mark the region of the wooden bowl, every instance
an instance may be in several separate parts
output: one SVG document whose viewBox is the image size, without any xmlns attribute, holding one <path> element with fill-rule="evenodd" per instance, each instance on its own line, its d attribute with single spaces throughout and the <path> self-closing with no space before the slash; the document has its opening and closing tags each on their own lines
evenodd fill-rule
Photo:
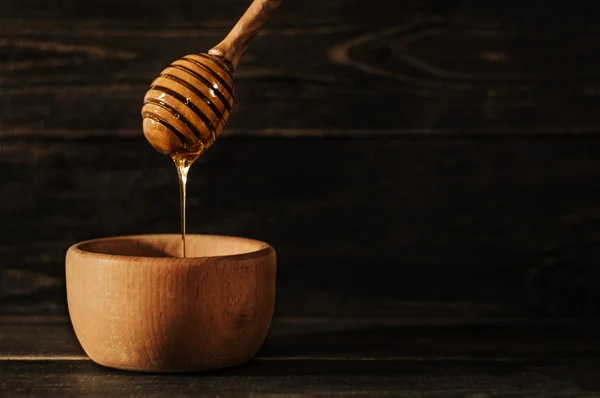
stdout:
<svg viewBox="0 0 600 398">
<path fill-rule="evenodd" d="M 268 243 L 242 238 L 208 235 L 186 235 L 187 258 L 179 258 L 181 235 L 142 235 L 99 239 L 78 243 L 68 249 L 66 257 L 66 285 L 69 312 L 75 333 L 86 354 L 99 365 L 126 370 L 148 372 L 191 372 L 228 367 L 241 364 L 251 359 L 262 345 L 271 323 L 275 298 L 276 252 Z"/>
</svg>

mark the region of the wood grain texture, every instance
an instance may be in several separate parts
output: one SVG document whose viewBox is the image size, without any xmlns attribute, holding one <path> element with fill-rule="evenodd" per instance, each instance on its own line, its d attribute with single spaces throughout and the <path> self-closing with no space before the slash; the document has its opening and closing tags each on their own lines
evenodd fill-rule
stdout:
<svg viewBox="0 0 600 398">
<path fill-rule="evenodd" d="M 97 366 L 83 355 L 66 317 L 0 316 L 0 395 L 9 396 L 122 396 L 133 391 L 142 396 L 251 396 L 255 395 L 316 397 L 348 395 L 358 396 L 451 397 L 590 397 L 600 394 L 600 375 L 598 323 L 518 320 L 461 322 L 456 320 L 415 322 L 402 318 L 280 318 L 274 320 L 265 344 L 254 360 L 243 366 L 228 370 L 197 375 L 139 375 L 115 371 Z"/>
<path fill-rule="evenodd" d="M 272 243 L 278 252 L 277 304 L 272 328 L 255 360 L 240 368 L 197 376 L 140 376 L 100 368 L 85 358 L 66 316 L 64 253 L 72 243 L 90 238 L 137 233 L 170 233 L 179 231 L 176 174 L 173 165 L 144 142 L 139 113 L 148 84 L 175 58 L 210 47 L 223 38 L 249 4 L 244 0 L 207 0 L 191 5 L 189 1 L 109 0 L 77 1 L 3 0 L 0 21 L 0 386 L 0 396 L 82 397 L 138 396 L 299 396 L 466 397 L 600 397 L 600 358 L 597 323 L 580 319 L 598 317 L 600 298 L 598 259 L 600 185 L 599 94 L 600 6 L 594 2 L 419 0 L 389 2 L 382 0 L 285 1 L 249 49 L 236 73 L 237 101 L 222 141 L 192 167 L 189 189 L 189 230 L 193 233 L 217 233 L 252 237 Z"/>
<path fill-rule="evenodd" d="M 408 317 L 404 314 L 400 316 L 336 317 L 282 317 L 274 318 L 264 344 L 256 357 L 265 360 L 399 360 L 522 361 L 594 361 L 600 357 L 600 347 L 598 335 L 600 325 L 596 322 L 576 320 L 488 319 L 461 319 L 457 317 L 442 319 Z M 0 315 L 0 361 L 34 360 L 89 360 L 77 340 L 68 316 L 4 316 Z"/>
<path fill-rule="evenodd" d="M 238 107 L 223 136 L 241 136 L 225 143 L 191 171 L 191 232 L 231 233 L 267 238 L 283 251 L 279 314 L 416 314 L 416 307 L 433 316 L 525 316 L 531 308 L 549 314 L 586 316 L 597 312 L 596 298 L 597 180 L 597 71 L 592 61 L 598 53 L 598 5 L 578 2 L 579 11 L 570 13 L 542 2 L 483 4 L 470 1 L 412 1 L 387 3 L 343 0 L 333 2 L 283 3 L 267 29 L 256 38 L 237 73 Z M 68 0 L 55 7 L 38 0 L 6 0 L 0 23 L 0 184 L 3 193 L 1 253 L 7 257 L 0 275 L 3 313 L 64 312 L 63 251 L 77 240 L 117 234 L 177 231 L 177 200 L 174 169 L 143 143 L 139 111 L 147 84 L 172 60 L 203 47 L 208 48 L 224 35 L 247 6 L 245 1 L 205 2 L 211 13 L 190 11 L 183 0 L 164 8 L 162 3 L 137 0 L 82 3 Z M 231 188 L 240 167 L 250 171 L 235 193 Z M 356 266 L 371 260 L 372 274 L 360 275 Z M 125 215 L 119 223 L 109 221 L 108 213 Z M 354 289 L 364 280 L 366 300 Z M 254 136 L 276 137 L 254 142 Z"/>
<path fill-rule="evenodd" d="M 208 51 L 208 54 L 215 56 L 224 61 L 227 65 L 229 70 L 233 73 L 251 41 L 256 37 L 267 22 L 269 18 L 279 6 L 282 0 L 254 0 L 229 33 L 222 41 Z"/>
<path fill-rule="evenodd" d="M 569 13 L 537 0 L 523 4 L 510 1 L 497 5 L 455 0 L 440 1 L 412 0 L 400 2 L 346 0 L 332 1 L 285 2 L 277 11 L 266 30 L 255 39 L 236 75 L 237 107 L 227 129 L 357 129 L 367 135 L 378 129 L 403 130 L 469 130 L 477 134 L 506 129 L 542 132 L 560 128 L 563 132 L 600 130 L 595 113 L 600 101 L 596 59 L 600 50 L 597 5 L 583 1 Z M 247 1 L 204 1 L 195 8 L 183 0 L 172 1 L 167 10 L 161 2 L 136 0 L 81 3 L 74 0 L 65 0 L 56 8 L 37 0 L 5 0 L 0 25 L 0 134 L 41 135 L 51 136 L 60 132 L 85 136 L 95 128 L 116 134 L 133 129 L 141 134 L 139 110 L 149 83 L 173 60 L 190 53 L 208 49 L 225 35 L 248 5 Z"/>
<path fill-rule="evenodd" d="M 271 322 L 275 300 L 276 252 L 267 243 L 240 238 L 206 235 L 188 235 L 185 240 L 189 257 L 181 258 L 181 235 L 167 235 L 146 235 L 92 240 L 71 246 L 66 255 L 66 284 L 69 313 L 76 335 L 87 355 L 101 365 L 124 370 L 159 373 L 193 372 L 231 367 L 244 363 L 253 357 L 262 344 Z"/>
<path fill-rule="evenodd" d="M 61 357 L 86 357 L 76 338 L 70 321 L 67 315 L 59 316 L 32 316 L 0 316 L 0 355 L 6 359 L 18 357 L 52 358 Z"/>
<path fill-rule="evenodd" d="M 190 172 L 188 226 L 189 233 L 212 233 L 251 237 L 272 243 L 279 255 L 277 315 L 390 315 L 423 313 L 427 316 L 488 317 L 526 316 L 534 308 L 555 315 L 588 316 L 597 313 L 598 278 L 596 272 L 598 224 L 600 140 L 594 139 L 534 139 L 500 138 L 487 140 L 434 138 L 421 140 L 363 139 L 257 139 L 229 138 L 195 163 Z M 0 213 L 3 223 L 1 250 L 7 270 L 25 270 L 63 281 L 64 253 L 72 243 L 91 238 L 124 234 L 179 232 L 179 213 L 176 171 L 168 157 L 160 156 L 141 137 L 134 139 L 3 141 L 0 159 L 0 180 L 4 200 Z M 60 284 L 0 299 L 4 313 L 64 311 L 64 286 Z"/>
<path fill-rule="evenodd" d="M 134 393 L 149 397 L 247 397 L 256 396 L 283 397 L 327 397 L 352 395 L 358 397 L 426 397 L 461 398 L 466 396 L 493 398 L 499 397 L 580 398 L 594 397 L 600 393 L 600 368 L 597 362 L 541 363 L 488 362 L 484 361 L 465 363 L 458 361 L 354 361 L 350 360 L 326 361 L 257 361 L 240 368 L 206 375 L 174 376 L 141 376 L 100 369 L 91 362 L 73 361 L 55 362 L 0 362 L 0 382 L 7 397 L 29 396 L 58 397 L 117 397 Z"/>
</svg>

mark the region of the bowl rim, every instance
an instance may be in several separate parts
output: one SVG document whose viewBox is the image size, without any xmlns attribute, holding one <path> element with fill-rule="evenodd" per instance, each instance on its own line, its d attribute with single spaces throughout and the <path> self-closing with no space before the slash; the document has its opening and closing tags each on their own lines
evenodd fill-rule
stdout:
<svg viewBox="0 0 600 398">
<path fill-rule="evenodd" d="M 202 237 L 223 238 L 237 240 L 243 240 L 260 245 L 257 250 L 241 253 L 222 255 L 191 257 L 170 257 L 140 256 L 100 253 L 82 249 L 81 246 L 95 242 L 102 241 L 120 239 L 126 239 L 148 237 L 181 237 L 181 234 L 171 233 L 150 233 L 147 234 L 118 235 L 89 239 L 72 244 L 67 251 L 67 255 L 72 254 L 101 259 L 128 260 L 137 259 L 151 261 L 165 261 L 170 263 L 177 262 L 182 263 L 197 262 L 198 260 L 225 259 L 235 260 L 254 259 L 276 254 L 275 249 L 268 243 L 260 240 L 244 237 L 230 235 L 216 234 L 186 234 L 186 236 Z"/>
</svg>

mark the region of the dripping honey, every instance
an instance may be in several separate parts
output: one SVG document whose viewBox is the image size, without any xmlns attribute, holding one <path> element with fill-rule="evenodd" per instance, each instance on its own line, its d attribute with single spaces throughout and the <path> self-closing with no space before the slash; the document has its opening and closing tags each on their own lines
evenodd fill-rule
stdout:
<svg viewBox="0 0 600 398">
<path fill-rule="evenodd" d="M 180 197 L 180 210 L 181 232 L 182 245 L 181 246 L 181 257 L 186 257 L 186 195 L 188 174 L 191 166 L 196 159 L 200 156 L 200 153 L 192 154 L 176 154 L 171 157 L 176 167 L 178 176 Z"/>
</svg>

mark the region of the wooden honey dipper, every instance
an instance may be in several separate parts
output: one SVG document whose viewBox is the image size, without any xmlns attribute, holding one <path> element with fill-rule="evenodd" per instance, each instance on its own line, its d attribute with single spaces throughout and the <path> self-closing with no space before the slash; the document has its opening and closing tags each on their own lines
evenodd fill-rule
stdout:
<svg viewBox="0 0 600 398">
<path fill-rule="evenodd" d="M 187 55 L 171 64 L 154 80 L 145 96 L 142 111 L 144 135 L 151 145 L 160 152 L 170 156 L 178 154 L 200 154 L 213 144 L 223 129 L 232 112 L 235 95 L 233 73 L 251 40 L 256 36 L 267 21 L 271 12 L 279 6 L 281 0 L 254 0 L 247 10 L 226 37 L 216 46 L 205 53 Z"/>
</svg>

